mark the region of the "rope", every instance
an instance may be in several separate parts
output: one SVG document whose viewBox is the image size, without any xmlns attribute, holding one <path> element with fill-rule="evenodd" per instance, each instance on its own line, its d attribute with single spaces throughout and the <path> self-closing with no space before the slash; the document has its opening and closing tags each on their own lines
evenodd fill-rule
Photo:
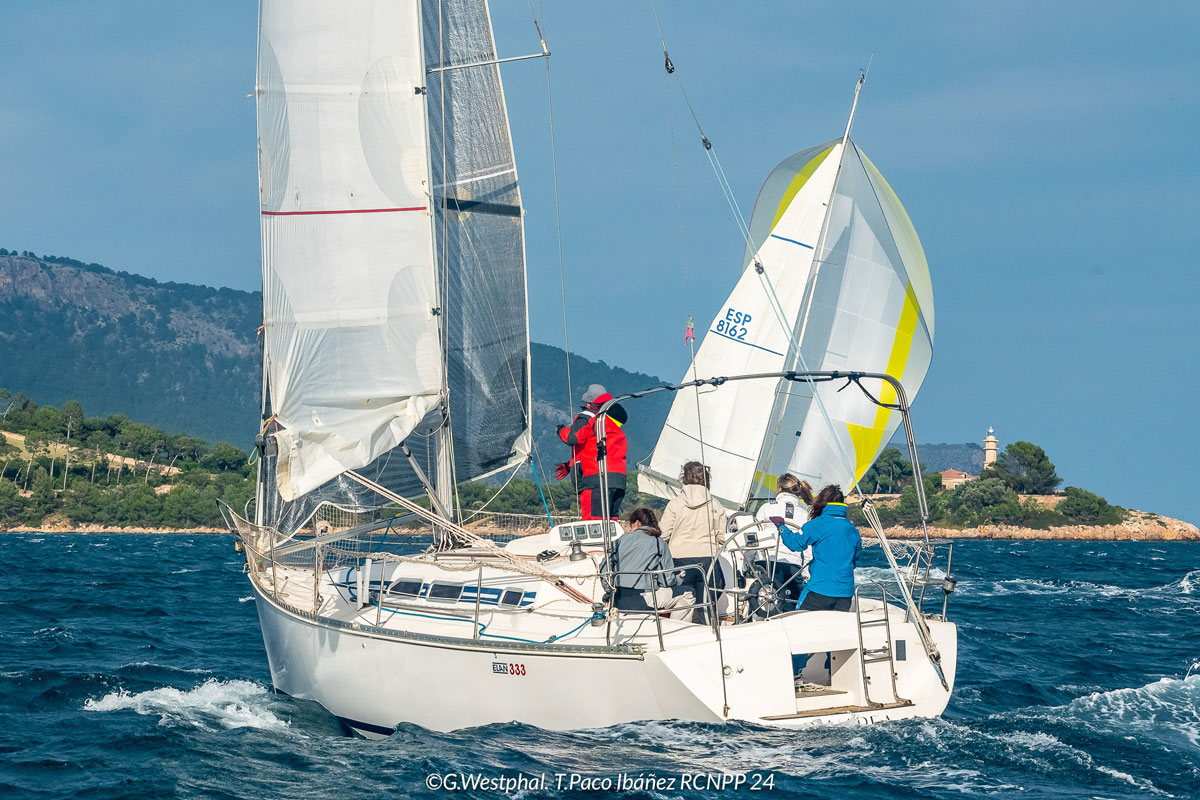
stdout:
<svg viewBox="0 0 1200 800">
<path fill-rule="evenodd" d="M 546 500 L 546 496 L 539 479 L 537 470 L 535 468 L 533 472 L 536 484 L 546 512 L 548 520 L 553 529 L 554 523 L 553 516 L 551 515 L 549 507 Z"/>
<path fill-rule="evenodd" d="M 516 476 L 520 469 L 520 465 L 518 465 L 497 491 L 482 505 L 471 513 L 471 515 L 463 519 L 463 525 L 476 517 L 481 515 L 486 509 L 509 485 Z"/>
<path fill-rule="evenodd" d="M 441 527 L 463 542 L 471 544 L 498 558 L 508 562 L 515 570 L 546 581 L 572 597 L 579 602 L 590 604 L 590 600 L 567 585 L 562 577 L 532 564 L 517 561 L 514 556 L 492 542 L 468 530 L 462 526 L 441 518 L 433 512 L 364 477 L 353 470 L 348 470 L 343 475 L 358 482 L 400 506 L 429 521 L 436 527 Z M 419 563 L 430 563 L 427 557 Z"/>
<path fill-rule="evenodd" d="M 550 58 L 548 54 L 545 59 L 548 117 L 555 211 L 556 235 L 560 283 L 561 306 L 563 322 L 563 334 L 567 383 L 567 403 L 568 417 L 573 406 L 575 395 L 571 371 L 567 303 L 565 284 L 565 262 L 562 238 L 560 198 L 556 149 L 556 131 L 554 119 Z M 547 51 L 546 43 L 531 0 L 529 0 L 529 10 L 543 48 L 543 53 Z M 575 469 L 571 471 L 576 496 L 579 494 L 579 478 Z"/>
</svg>

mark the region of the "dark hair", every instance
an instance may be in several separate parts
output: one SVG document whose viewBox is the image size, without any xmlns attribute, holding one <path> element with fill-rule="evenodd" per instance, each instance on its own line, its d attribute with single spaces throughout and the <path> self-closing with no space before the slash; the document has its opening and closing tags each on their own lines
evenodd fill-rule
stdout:
<svg viewBox="0 0 1200 800">
<path fill-rule="evenodd" d="M 810 484 L 806 481 L 801 480 L 789 473 L 783 473 L 777 480 L 777 492 L 784 492 L 796 495 L 807 505 L 811 506 L 814 501 Z"/>
<path fill-rule="evenodd" d="M 683 485 L 701 485 L 707 488 L 710 487 L 711 479 L 711 472 L 708 467 L 697 461 L 691 461 L 683 464 L 681 480 Z"/>
<path fill-rule="evenodd" d="M 846 499 L 839 485 L 826 485 L 818 494 L 811 505 L 810 514 L 810 519 L 814 519 L 821 514 L 828 503 L 842 503 Z"/>
<path fill-rule="evenodd" d="M 636 521 L 645 533 L 652 536 L 660 536 L 661 532 L 658 526 L 658 521 L 655 512 L 650 508 L 644 506 L 635 508 L 628 512 L 627 517 L 627 522 L 631 525 Z"/>
</svg>

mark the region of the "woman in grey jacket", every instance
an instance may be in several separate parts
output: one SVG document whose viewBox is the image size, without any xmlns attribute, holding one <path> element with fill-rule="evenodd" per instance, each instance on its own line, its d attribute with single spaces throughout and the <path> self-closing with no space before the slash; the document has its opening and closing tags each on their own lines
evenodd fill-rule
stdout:
<svg viewBox="0 0 1200 800">
<path fill-rule="evenodd" d="M 704 602 L 705 577 L 725 540 L 727 511 L 710 495 L 710 473 L 707 467 L 696 461 L 685 463 L 681 474 L 682 491 L 667 504 L 661 522 L 662 538 L 669 543 L 677 566 L 686 566 L 683 575 L 684 587 L 690 589 L 699 602 Z M 709 588 L 710 595 L 720 587 L 719 567 L 714 571 L 713 582 Z M 701 607 L 698 611 L 698 622 L 707 622 L 705 610 Z"/>
<path fill-rule="evenodd" d="M 639 506 L 628 513 L 627 520 L 631 529 L 615 541 L 611 558 L 601 564 L 600 572 L 603 576 L 610 568 L 613 572 L 612 587 L 615 593 L 614 604 L 618 609 L 628 611 L 671 611 L 671 618 L 684 619 L 690 616 L 694 598 L 691 592 L 681 590 L 681 578 L 678 572 L 672 572 L 675 566 L 669 546 L 661 539 L 656 517 L 652 509 Z M 684 607 L 677 611 L 671 610 L 680 606 Z"/>
</svg>

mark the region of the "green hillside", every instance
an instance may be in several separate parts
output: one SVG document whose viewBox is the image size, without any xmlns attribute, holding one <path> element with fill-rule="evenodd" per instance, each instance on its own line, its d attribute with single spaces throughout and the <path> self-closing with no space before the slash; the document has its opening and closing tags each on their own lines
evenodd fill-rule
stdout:
<svg viewBox="0 0 1200 800">
<path fill-rule="evenodd" d="M 67 258 L 0 251 L 0 367 L 0 385 L 51 406 L 76 399 L 95 415 L 119 414 L 174 432 L 186 432 L 210 441 L 229 441 L 247 450 L 257 430 L 261 351 L 256 337 L 261 318 L 261 293 L 158 281 Z M 547 345 L 532 344 L 533 436 L 544 465 L 565 459 L 565 447 L 554 438 L 555 425 L 569 421 L 578 402 L 569 407 L 564 350 Z M 589 383 L 600 383 L 616 393 L 656 386 L 661 380 L 572 354 L 571 371 L 575 402 Z M 640 459 L 650 452 L 671 402 L 666 394 L 630 405 L 631 421 L 626 429 L 633 457 Z"/>
</svg>

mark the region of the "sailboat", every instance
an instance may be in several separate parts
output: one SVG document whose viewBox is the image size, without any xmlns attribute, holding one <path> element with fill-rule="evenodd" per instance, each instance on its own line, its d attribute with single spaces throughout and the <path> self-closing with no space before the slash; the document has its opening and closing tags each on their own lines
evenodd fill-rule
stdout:
<svg viewBox="0 0 1200 800">
<path fill-rule="evenodd" d="M 718 563 L 728 576 L 725 588 L 697 600 L 707 624 L 612 608 L 605 554 L 625 531 L 617 521 L 572 521 L 500 545 L 465 528 L 454 496 L 457 483 L 521 467 L 531 452 L 529 362 L 522 206 L 496 50 L 485 0 L 362 0 L 333 4 L 316 0 L 262 0 L 257 85 L 264 304 L 264 359 L 258 493 L 246 509 L 221 509 L 246 556 L 274 688 L 319 703 L 356 734 L 385 737 L 403 722 L 441 731 L 514 720 L 551 729 L 576 729 L 647 719 L 738 720 L 784 727 L 843 721 L 866 723 L 942 713 L 953 689 L 957 642 L 928 540 L 907 555 L 884 546 L 894 580 L 861 584 L 850 612 L 795 612 L 762 600 L 771 592 L 759 572 L 779 538 L 745 513 L 782 467 L 820 481 L 857 477 L 901 423 L 913 448 L 908 404 L 932 353 L 932 299 L 919 243 L 898 200 L 849 136 L 787 160 L 767 180 L 749 227 L 746 270 L 703 341 L 684 381 L 615 399 L 627 403 L 648 392 L 676 392 L 675 404 L 642 480 L 650 490 L 670 496 L 679 463 L 700 456 L 713 465 L 715 492 L 733 513 Z M 415 521 L 433 532 L 433 546 L 415 553 L 404 530 Z M 868 516 L 882 542 L 884 533 L 868 503 Z"/>
</svg>

